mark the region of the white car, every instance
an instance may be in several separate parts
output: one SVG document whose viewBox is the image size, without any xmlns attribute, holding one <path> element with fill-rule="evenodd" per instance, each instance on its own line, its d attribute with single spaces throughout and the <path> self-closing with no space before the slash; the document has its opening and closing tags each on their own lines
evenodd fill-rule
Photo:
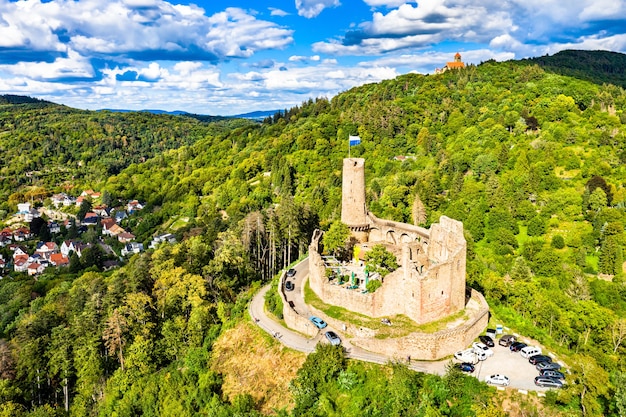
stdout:
<svg viewBox="0 0 626 417">
<path fill-rule="evenodd" d="M 508 377 L 504 375 L 499 374 L 496 374 L 485 377 L 485 383 L 490 384 L 502 386 L 508 386 L 510 382 Z"/>
<path fill-rule="evenodd" d="M 482 351 L 488 357 L 493 356 L 494 352 L 487 346 L 484 344 L 480 342 L 474 342 L 472 345 L 473 349 L 478 352 Z"/>
</svg>

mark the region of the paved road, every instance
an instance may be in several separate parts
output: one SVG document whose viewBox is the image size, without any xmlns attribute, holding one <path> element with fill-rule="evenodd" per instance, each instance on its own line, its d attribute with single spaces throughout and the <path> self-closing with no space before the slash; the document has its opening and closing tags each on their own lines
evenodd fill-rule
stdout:
<svg viewBox="0 0 626 417">
<path fill-rule="evenodd" d="M 381 364 L 385 364 L 398 359 L 367 351 L 350 344 L 346 337 L 342 337 L 342 330 L 329 327 L 317 333 L 315 337 L 311 338 L 287 328 L 266 314 L 265 309 L 265 295 L 270 288 L 268 284 L 256 294 L 249 306 L 249 313 L 258 326 L 276 338 L 285 345 L 293 349 L 307 353 L 313 352 L 318 342 L 327 343 L 323 333 L 329 330 L 335 331 L 342 339 L 342 344 L 345 348 L 349 358 Z M 509 349 L 497 345 L 493 349 L 494 356 L 477 364 L 474 376 L 483 381 L 486 376 L 496 373 L 501 373 L 510 377 L 511 387 L 525 390 L 542 391 L 547 389 L 535 387 L 533 379 L 539 373 L 518 353 L 510 353 Z M 308 275 L 308 257 L 293 268 L 297 271 L 295 276 L 288 279 L 294 282 L 295 289 L 286 293 L 287 301 L 293 301 L 296 310 L 300 315 L 309 318 L 310 312 L 304 301 L 302 289 Z M 427 373 L 443 375 L 449 360 L 435 361 L 420 361 L 412 360 L 409 367 L 416 371 Z"/>
<path fill-rule="evenodd" d="M 323 333 L 329 330 L 335 331 L 342 339 L 342 344 L 346 350 L 348 358 L 356 359 L 381 364 L 385 364 L 397 359 L 366 351 L 358 347 L 351 345 L 347 339 L 343 337 L 340 329 L 335 329 L 329 326 L 322 331 L 318 331 L 315 337 L 311 338 L 289 329 L 266 314 L 264 306 L 265 295 L 270 288 L 268 284 L 258 292 L 250 303 L 249 310 L 252 319 L 264 330 L 276 338 L 285 345 L 293 349 L 307 353 L 314 352 L 316 344 L 322 340 L 326 342 Z M 295 285 L 295 290 L 286 293 L 287 301 L 294 301 L 295 309 L 300 315 L 308 318 L 311 314 L 302 297 L 302 289 L 308 274 L 308 258 L 294 267 L 296 274 L 293 278 L 289 278 Z M 444 374 L 447 361 L 431 362 L 413 361 L 409 364 L 411 369 L 422 372 Z"/>
</svg>

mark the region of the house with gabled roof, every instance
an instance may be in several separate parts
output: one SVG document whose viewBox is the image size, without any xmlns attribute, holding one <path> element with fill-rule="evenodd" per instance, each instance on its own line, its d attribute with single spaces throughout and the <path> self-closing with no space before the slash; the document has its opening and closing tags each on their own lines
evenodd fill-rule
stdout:
<svg viewBox="0 0 626 417">
<path fill-rule="evenodd" d="M 113 224 L 109 229 L 107 234 L 114 237 L 119 235 L 120 234 L 126 232 L 124 231 L 126 230 L 117 224 Z"/>
<path fill-rule="evenodd" d="M 13 266 L 14 271 L 17 272 L 25 272 L 27 271 L 28 263 L 28 258 L 25 259 L 22 258 L 18 259 L 14 259 Z"/>
<path fill-rule="evenodd" d="M 88 226 L 90 226 L 97 225 L 98 221 L 98 216 L 96 213 L 92 212 L 88 212 L 87 214 L 86 212 L 84 219 L 82 220 L 81 225 Z"/>
<path fill-rule="evenodd" d="M 14 245 L 10 245 L 10 249 L 13 251 L 13 255 L 12 255 L 14 259 L 18 256 L 28 256 L 28 252 L 26 248 L 22 246 L 16 244 Z"/>
<path fill-rule="evenodd" d="M 13 231 L 13 238 L 15 241 L 22 242 L 27 240 L 31 238 L 32 236 L 30 232 L 30 229 L 23 227 L 21 227 Z"/>
<path fill-rule="evenodd" d="M 93 207 L 92 206 L 92 211 L 98 215 L 99 217 L 103 217 L 106 218 L 110 216 L 110 211 L 112 210 L 105 205 L 103 204 L 100 205 L 97 205 Z"/>
<path fill-rule="evenodd" d="M 39 254 L 45 259 L 49 259 L 51 254 L 60 252 L 59 251 L 59 246 L 54 242 L 40 242 L 37 244 L 37 248 L 35 252 L 35 253 Z"/>
<path fill-rule="evenodd" d="M 169 233 L 164 234 L 158 235 L 153 237 L 153 239 L 148 247 L 153 249 L 157 247 L 160 243 L 165 242 L 172 243 L 170 244 L 176 243 L 176 238 L 173 234 Z"/>
<path fill-rule="evenodd" d="M 137 200 L 130 200 L 127 205 L 127 209 L 128 213 L 132 214 L 137 211 L 141 210 L 145 207 Z"/>
<path fill-rule="evenodd" d="M 50 263 L 55 266 L 65 266 L 69 265 L 69 258 L 65 256 L 61 253 L 55 253 L 51 255 L 50 259 Z"/>
<path fill-rule="evenodd" d="M 106 235 L 110 235 L 110 230 L 113 225 L 117 225 L 115 219 L 111 218 L 106 218 L 101 220 L 102 230 L 102 234 Z"/>
<path fill-rule="evenodd" d="M 125 231 L 117 235 L 117 237 L 119 242 L 123 243 L 127 243 L 130 242 L 135 239 L 135 235 L 134 235 L 131 233 Z"/>
<path fill-rule="evenodd" d="M 55 234 L 60 233 L 61 230 L 60 226 L 57 222 L 53 221 L 49 221 L 48 224 L 48 228 L 50 232 Z"/>
<path fill-rule="evenodd" d="M 115 213 L 115 219 L 117 223 L 119 223 L 124 219 L 128 217 L 128 215 L 126 211 L 124 210 L 116 210 Z"/>
<path fill-rule="evenodd" d="M 128 243 L 122 248 L 121 253 L 122 256 L 126 256 L 130 254 L 134 254 L 142 252 L 144 249 L 143 243 L 133 242 L 132 243 Z"/>
<path fill-rule="evenodd" d="M 31 276 L 39 274 L 44 272 L 45 268 L 45 266 L 36 262 L 32 263 L 27 266 L 27 272 L 29 276 Z"/>
<path fill-rule="evenodd" d="M 75 245 L 74 241 L 68 240 L 66 240 L 61 244 L 60 251 L 64 256 L 68 257 L 71 251 L 77 252 L 76 251 Z"/>
</svg>

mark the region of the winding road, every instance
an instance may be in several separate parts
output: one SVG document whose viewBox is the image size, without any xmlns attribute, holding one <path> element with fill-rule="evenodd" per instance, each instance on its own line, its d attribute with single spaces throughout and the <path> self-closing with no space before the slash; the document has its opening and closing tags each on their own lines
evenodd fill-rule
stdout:
<svg viewBox="0 0 626 417">
<path fill-rule="evenodd" d="M 313 352 L 318 342 L 324 338 L 325 331 L 332 330 L 340 336 L 348 358 L 381 364 L 397 361 L 405 359 L 387 357 L 387 356 L 366 351 L 350 344 L 347 338 L 343 337 L 340 329 L 328 327 L 322 331 L 318 331 L 314 338 L 309 338 L 297 332 L 290 330 L 272 318 L 268 316 L 265 310 L 265 295 L 270 288 L 268 284 L 256 294 L 249 305 L 249 312 L 253 320 L 258 326 L 288 347 L 302 352 L 309 353 Z M 307 318 L 311 315 L 303 297 L 303 286 L 308 276 L 308 257 L 294 267 L 296 274 L 293 278 L 288 278 L 296 285 L 293 291 L 285 292 L 287 301 L 292 301 L 298 314 Z M 434 362 L 412 360 L 408 367 L 416 371 L 441 375 L 445 373 L 445 367 L 448 361 L 440 361 Z"/>
</svg>

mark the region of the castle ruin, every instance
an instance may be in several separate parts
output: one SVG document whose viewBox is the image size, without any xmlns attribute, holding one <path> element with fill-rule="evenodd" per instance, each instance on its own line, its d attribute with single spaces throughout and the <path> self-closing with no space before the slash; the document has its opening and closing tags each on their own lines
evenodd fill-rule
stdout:
<svg viewBox="0 0 626 417">
<path fill-rule="evenodd" d="M 341 221 L 347 225 L 363 252 L 378 244 L 382 244 L 395 255 L 401 267 L 385 277 L 381 287 L 372 293 L 366 292 L 362 281 L 357 290 L 353 285 L 350 290 L 330 283 L 326 275 L 327 266 L 318 249 L 321 233 L 314 236 L 309 249 L 309 286 L 325 304 L 338 306 L 374 318 L 380 318 L 404 315 L 418 324 L 433 322 L 466 310 L 465 317 L 453 327 L 434 334 L 415 333 L 399 339 L 381 341 L 374 338 L 375 332 L 360 328 L 347 329 L 355 336 L 350 339 L 351 343 L 373 351 L 390 354 L 409 354 L 416 358 L 429 359 L 440 359 L 471 343 L 486 328 L 488 317 L 488 307 L 483 296 L 475 291 L 466 292 L 466 243 L 463 233 L 463 224 L 456 220 L 443 216 L 428 229 L 413 225 L 381 219 L 367 210 L 365 199 L 365 160 L 361 158 L 347 158 L 343 160 L 342 207 Z M 467 313 L 466 305 L 473 301 L 472 314 Z M 332 324 L 341 325 L 320 313 Z"/>
</svg>

